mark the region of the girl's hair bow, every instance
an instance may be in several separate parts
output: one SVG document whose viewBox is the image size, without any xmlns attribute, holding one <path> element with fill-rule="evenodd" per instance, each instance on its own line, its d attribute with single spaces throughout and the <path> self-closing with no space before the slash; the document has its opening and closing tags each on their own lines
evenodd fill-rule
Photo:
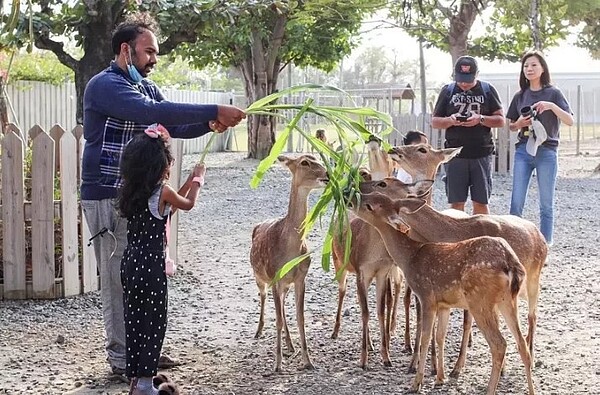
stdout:
<svg viewBox="0 0 600 395">
<path fill-rule="evenodd" d="M 152 138 L 160 138 L 164 141 L 167 141 L 170 137 L 168 130 L 162 125 L 156 123 L 151 125 L 145 130 L 145 134 Z"/>
</svg>

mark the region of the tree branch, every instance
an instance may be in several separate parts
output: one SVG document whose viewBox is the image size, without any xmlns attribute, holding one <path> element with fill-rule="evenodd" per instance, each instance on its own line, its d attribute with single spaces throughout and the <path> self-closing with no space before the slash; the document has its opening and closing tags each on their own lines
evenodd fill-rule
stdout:
<svg viewBox="0 0 600 395">
<path fill-rule="evenodd" d="M 196 32 L 192 30 L 187 31 L 182 31 L 176 32 L 170 35 L 165 41 L 160 44 L 160 54 L 163 55 L 167 54 L 173 51 L 179 44 L 184 43 L 194 43 L 198 41 L 198 36 Z"/>
<path fill-rule="evenodd" d="M 70 68 L 71 70 L 76 71 L 79 61 L 74 58 L 66 52 L 64 50 L 64 46 L 62 43 L 51 40 L 46 34 L 36 35 L 35 42 L 35 46 L 40 49 L 49 50 L 53 52 L 57 57 L 61 63 Z"/>
</svg>

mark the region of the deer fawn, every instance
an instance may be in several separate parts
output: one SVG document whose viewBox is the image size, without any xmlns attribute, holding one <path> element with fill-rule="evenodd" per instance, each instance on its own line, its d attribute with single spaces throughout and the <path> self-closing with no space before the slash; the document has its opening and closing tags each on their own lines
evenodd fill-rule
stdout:
<svg viewBox="0 0 600 395">
<path fill-rule="evenodd" d="M 516 341 L 520 355 L 525 367 L 530 395 L 534 393 L 530 355 L 519 326 L 517 297 L 525 276 L 525 271 L 514 252 L 505 240 L 497 237 L 483 236 L 453 243 L 421 243 L 413 240 L 393 227 L 398 217 L 399 203 L 379 193 L 361 194 L 360 204 L 352 206 L 358 216 L 378 229 L 388 251 L 402 271 L 408 284 L 420 300 L 422 312 L 421 338 L 414 352 L 418 355 L 417 371 L 412 387 L 412 391 L 419 391 L 423 380 L 427 347 L 431 338 L 436 314 L 438 318 L 436 337 L 438 353 L 436 385 L 444 383 L 444 342 L 446 334 L 450 308 L 457 307 L 469 310 L 490 347 L 492 355 L 492 371 L 488 384 L 487 395 L 495 394 L 505 356 L 506 342 L 499 329 L 497 309 L 501 312 Z"/>
<path fill-rule="evenodd" d="M 252 235 L 252 245 L 250 253 L 250 259 L 260 296 L 260 317 L 255 338 L 260 337 L 264 324 L 264 311 L 267 289 L 278 270 L 287 262 L 307 252 L 306 244 L 302 237 L 301 227 L 307 213 L 307 200 L 311 190 L 325 186 L 329 180 L 325 167 L 318 162 L 312 155 L 304 155 L 295 159 L 282 155 L 277 159 L 289 168 L 292 174 L 290 197 L 287 215 L 283 218 L 263 222 L 255 226 Z M 299 331 L 303 364 L 304 369 L 314 369 L 309 357 L 305 333 L 304 312 L 305 278 L 310 266 L 310 257 L 307 257 L 280 280 L 272 285 L 272 289 L 275 308 L 277 332 L 276 341 L 276 371 L 281 372 L 282 358 L 281 333 L 283 328 L 286 338 L 286 345 L 290 354 L 295 351 L 290 337 L 285 314 L 285 299 L 290 287 L 294 284 L 297 323 Z"/>
</svg>

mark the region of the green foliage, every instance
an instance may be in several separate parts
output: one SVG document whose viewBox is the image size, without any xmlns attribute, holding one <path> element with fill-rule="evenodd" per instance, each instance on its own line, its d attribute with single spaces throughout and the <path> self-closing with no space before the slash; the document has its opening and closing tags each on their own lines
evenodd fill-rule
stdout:
<svg viewBox="0 0 600 395">
<path fill-rule="evenodd" d="M 329 212 L 329 205 L 333 206 L 330 223 L 322 251 L 322 268 L 328 272 L 333 238 L 341 236 L 348 223 L 347 209 L 348 203 L 357 193 L 360 180 L 359 167 L 365 158 L 359 157 L 358 164 L 354 159 L 355 154 L 373 135 L 366 127 L 366 120 L 378 120 L 382 125 L 382 131 L 375 137 L 380 140 L 392 130 L 391 116 L 366 107 L 340 107 L 315 105 L 312 98 L 308 97 L 305 103 L 297 105 L 275 104 L 282 97 L 300 92 L 328 91 L 349 96 L 337 88 L 312 84 L 307 84 L 286 89 L 266 97 L 253 103 L 246 110 L 248 114 L 269 114 L 277 116 L 288 110 L 294 110 L 295 114 L 282 133 L 280 133 L 268 156 L 260 162 L 250 183 L 253 188 L 257 187 L 262 179 L 286 146 L 292 130 L 299 132 L 320 156 L 327 169 L 329 177 L 329 183 L 317 202 L 309 212 L 303 223 L 303 237 L 306 237 L 317 221 Z M 306 112 L 316 114 L 333 124 L 342 147 L 341 151 L 334 151 L 331 147 L 297 125 Z M 306 257 L 303 255 L 288 262 L 277 272 L 273 281 L 277 281 Z M 345 251 L 345 262 L 348 258 L 350 249 L 350 232 L 346 232 Z M 383 143 L 385 149 L 389 148 L 388 143 Z"/>
<path fill-rule="evenodd" d="M 501 59 L 502 60 L 517 61 L 523 52 L 533 47 L 529 16 L 531 4 L 531 0 L 497 0 L 493 1 L 472 1 L 480 12 L 488 6 L 493 7 L 492 15 L 484 21 L 485 33 L 478 37 L 468 36 L 467 45 L 469 54 L 491 60 Z M 600 54 L 600 0 L 545 0 L 539 2 L 539 23 L 540 37 L 544 48 L 550 48 L 566 37 L 572 28 L 581 24 L 578 44 L 599 56 Z M 462 1 L 440 2 L 432 0 L 416 2 L 395 0 L 390 3 L 390 16 L 412 36 L 423 40 L 427 47 L 434 47 L 448 52 L 450 48 L 449 30 L 451 25 L 460 26 L 463 22 L 461 18 L 460 7 L 464 5 Z"/>
<path fill-rule="evenodd" d="M 11 81 L 23 80 L 47 82 L 55 85 L 59 85 L 67 81 L 73 81 L 74 75 L 73 71 L 59 62 L 59 61 L 53 53 L 45 51 L 46 52 L 22 53 L 15 56 L 10 69 L 10 77 Z M 9 62 L 9 56 L 0 59 L 0 70 L 7 70 Z"/>
<path fill-rule="evenodd" d="M 214 64 L 219 64 L 225 67 L 238 66 L 252 57 L 251 38 L 253 30 L 261 38 L 263 48 L 269 49 L 272 32 L 279 16 L 285 15 L 286 23 L 281 50 L 275 54 L 282 63 L 291 62 L 300 67 L 310 66 L 326 71 L 331 71 L 340 59 L 347 55 L 358 43 L 355 37 L 360 28 L 363 18 L 381 7 L 381 2 L 370 0 L 357 0 L 342 2 L 331 0 L 321 0 L 308 2 L 259 0 L 251 2 L 243 0 L 230 0 L 228 10 L 220 15 L 214 15 L 207 25 L 198 24 L 199 42 L 180 45 L 177 52 L 189 58 L 200 68 Z"/>
<path fill-rule="evenodd" d="M 518 61 L 523 53 L 534 46 L 531 30 L 529 24 L 529 19 L 531 0 L 496 0 L 492 16 L 485 24 L 485 35 L 472 40 L 470 51 L 489 60 L 502 59 L 513 61 Z M 539 2 L 539 31 L 543 49 L 555 46 L 568 35 L 569 22 L 567 18 L 567 4 L 565 0 L 546 0 Z"/>
</svg>

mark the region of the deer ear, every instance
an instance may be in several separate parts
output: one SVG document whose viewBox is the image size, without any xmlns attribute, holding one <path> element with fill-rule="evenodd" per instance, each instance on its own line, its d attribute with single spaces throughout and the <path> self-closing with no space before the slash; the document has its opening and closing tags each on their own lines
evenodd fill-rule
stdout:
<svg viewBox="0 0 600 395">
<path fill-rule="evenodd" d="M 426 203 L 426 201 L 422 199 L 414 197 L 407 197 L 409 198 L 401 199 L 401 205 L 400 209 L 402 213 L 409 214 L 413 214 L 420 210 Z"/>
<path fill-rule="evenodd" d="M 285 155 L 279 155 L 277 158 L 278 162 L 283 165 L 287 167 L 289 167 L 290 162 L 293 160 L 293 159 Z"/>
<path fill-rule="evenodd" d="M 443 159 L 442 163 L 446 163 L 459 154 L 461 153 L 462 147 L 457 147 L 459 148 L 449 148 L 441 150 L 444 156 L 444 161 Z"/>
<path fill-rule="evenodd" d="M 427 195 L 430 191 L 433 185 L 434 181 L 432 180 L 424 180 L 420 181 L 416 181 L 414 186 L 409 187 L 409 191 L 411 195 L 413 195 L 417 197 L 422 197 Z"/>
</svg>

